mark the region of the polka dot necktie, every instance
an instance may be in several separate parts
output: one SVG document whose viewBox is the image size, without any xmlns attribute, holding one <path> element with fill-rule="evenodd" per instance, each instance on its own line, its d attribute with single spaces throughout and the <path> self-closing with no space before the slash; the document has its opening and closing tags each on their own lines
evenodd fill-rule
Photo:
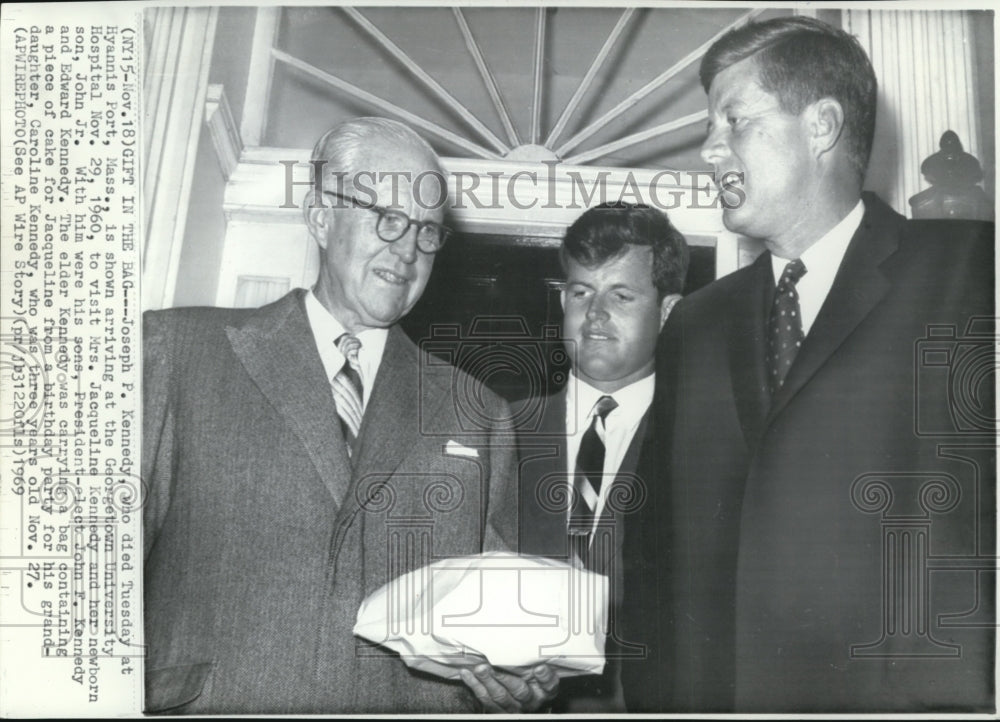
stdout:
<svg viewBox="0 0 1000 722">
<path fill-rule="evenodd" d="M 338 349 L 345 358 L 345 364 L 332 380 L 332 386 L 337 409 L 349 454 L 360 429 L 363 413 L 363 386 L 358 358 L 361 342 L 354 336 L 344 333 L 335 342 Z"/>
<path fill-rule="evenodd" d="M 795 285 L 807 271 L 801 260 L 795 259 L 787 264 L 777 284 L 769 321 L 768 376 L 769 388 L 772 396 L 781 388 L 789 370 L 796 357 L 804 337 L 798 294 Z"/>
</svg>

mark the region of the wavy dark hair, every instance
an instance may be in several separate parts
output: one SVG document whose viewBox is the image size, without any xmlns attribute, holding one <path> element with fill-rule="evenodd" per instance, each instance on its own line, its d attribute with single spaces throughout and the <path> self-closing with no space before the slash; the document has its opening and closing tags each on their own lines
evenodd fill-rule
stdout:
<svg viewBox="0 0 1000 722">
<path fill-rule="evenodd" d="M 702 59 L 699 78 L 706 92 L 717 75 L 728 67 L 751 57 L 758 69 L 761 87 L 777 96 L 783 111 L 798 115 L 807 105 L 824 97 L 836 99 L 844 110 L 844 132 L 848 156 L 859 177 L 863 178 L 869 159 L 875 127 L 877 96 L 877 81 L 869 58 L 855 37 L 814 18 L 793 16 L 752 23 L 732 30 L 714 43 Z"/>
<path fill-rule="evenodd" d="M 584 212 L 567 230 L 560 251 L 560 259 L 565 271 L 567 258 L 571 258 L 582 265 L 589 268 L 600 265 L 627 252 L 630 245 L 651 247 L 653 252 L 652 279 L 660 300 L 670 293 L 682 293 L 688 269 L 690 254 L 685 238 L 670 222 L 666 214 L 645 204 L 634 204 L 619 201 L 600 204 Z"/>
</svg>

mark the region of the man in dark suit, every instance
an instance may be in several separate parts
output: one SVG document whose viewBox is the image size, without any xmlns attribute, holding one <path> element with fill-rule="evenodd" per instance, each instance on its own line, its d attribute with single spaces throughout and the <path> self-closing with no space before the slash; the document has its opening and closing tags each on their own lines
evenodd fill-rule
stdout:
<svg viewBox="0 0 1000 722">
<path fill-rule="evenodd" d="M 392 578 L 442 557 L 515 547 L 514 451 L 504 402 L 467 379 L 482 396 L 487 423 L 471 433 L 460 424 L 451 390 L 456 369 L 429 360 L 396 325 L 422 294 L 447 231 L 443 226 L 443 184 L 417 180 L 441 174 L 440 163 L 428 144 L 401 123 L 367 117 L 338 125 L 317 142 L 313 158 L 322 161 L 322 193 L 311 191 L 304 205 L 305 221 L 321 252 L 319 279 L 311 291 L 298 290 L 259 310 L 177 309 L 146 314 L 143 475 L 148 487 L 145 511 L 146 710 L 199 713 L 458 712 L 485 709 L 512 711 L 535 709 L 555 693 L 556 676 L 544 665 L 522 678 L 480 666 L 463 684 L 412 673 L 397 656 L 353 638 L 352 630 L 361 601 Z"/>
<path fill-rule="evenodd" d="M 871 65 L 855 38 L 811 18 L 787 17 L 740 28 L 721 38 L 702 59 L 701 78 L 709 99 L 709 130 L 702 156 L 715 167 L 729 230 L 764 240 L 767 251 L 752 265 L 717 281 L 679 303 L 664 330 L 655 414 L 669 442 L 654 451 L 658 480 L 625 551 L 634 564 L 626 582 L 627 632 L 648 644 L 647 663 L 631 667 L 624 683 L 629 710 L 776 712 L 989 711 L 994 708 L 995 454 L 993 388 L 993 225 L 954 221 L 908 221 L 861 188 L 875 123 L 876 81 Z"/>
<path fill-rule="evenodd" d="M 568 229 L 561 248 L 561 261 L 567 277 L 561 297 L 564 314 L 563 336 L 573 369 L 564 390 L 546 399 L 538 429 L 527 430 L 520 436 L 520 477 L 521 493 L 520 552 L 566 559 L 609 577 L 611 603 L 605 673 L 566 680 L 557 709 L 572 712 L 624 712 L 618 673 L 620 656 L 637 652 L 616 634 L 616 612 L 623 598 L 621 548 L 626 532 L 625 517 L 636 509 L 645 495 L 645 481 L 638 465 L 640 447 L 653 438 L 649 414 L 655 382 L 654 355 L 657 338 L 684 285 L 690 255 L 685 240 L 660 210 L 621 202 L 602 204 L 585 212 Z"/>
</svg>

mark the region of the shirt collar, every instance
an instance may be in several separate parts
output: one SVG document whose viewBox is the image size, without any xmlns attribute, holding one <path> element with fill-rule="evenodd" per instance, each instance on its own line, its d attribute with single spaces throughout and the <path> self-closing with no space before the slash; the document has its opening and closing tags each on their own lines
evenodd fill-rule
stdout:
<svg viewBox="0 0 1000 722">
<path fill-rule="evenodd" d="M 826 287 L 831 285 L 852 238 L 862 221 L 865 208 L 860 198 L 851 211 L 836 225 L 817 241 L 810 246 L 801 254 L 800 258 L 805 266 L 810 283 Z M 772 254 L 772 267 L 776 285 L 790 259 L 780 258 Z"/>
<path fill-rule="evenodd" d="M 572 429 L 567 428 L 568 433 L 586 428 L 590 421 L 590 415 L 597 401 L 604 395 L 609 395 L 618 403 L 618 407 L 609 413 L 607 418 L 615 424 L 630 425 L 639 421 L 652 403 L 655 385 L 655 373 L 650 374 L 611 394 L 598 390 L 571 372 L 567 388 L 571 391 L 567 392 L 567 421 L 576 422 Z"/>
<path fill-rule="evenodd" d="M 346 332 L 343 326 L 322 304 L 311 289 L 305 296 L 305 307 L 308 321 L 314 337 L 327 377 L 331 380 L 343 367 L 345 359 L 336 346 L 336 339 Z M 354 334 L 362 343 L 358 358 L 363 383 L 364 401 L 366 403 L 381 361 L 389 330 L 381 328 L 373 328 Z"/>
</svg>

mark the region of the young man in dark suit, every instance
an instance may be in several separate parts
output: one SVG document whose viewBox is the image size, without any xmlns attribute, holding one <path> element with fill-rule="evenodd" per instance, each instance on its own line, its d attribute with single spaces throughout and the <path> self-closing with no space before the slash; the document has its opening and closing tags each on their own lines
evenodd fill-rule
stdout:
<svg viewBox="0 0 1000 722">
<path fill-rule="evenodd" d="M 286 713 L 524 711 L 536 709 L 553 695 L 559 681 L 545 664 L 522 678 L 480 665 L 465 685 L 411 672 L 396 655 L 359 641 L 351 634 L 362 600 L 394 577 L 439 558 L 514 547 L 516 540 L 515 466 L 508 410 L 500 399 L 470 379 L 459 382 L 481 394 L 486 422 L 478 435 L 462 427 L 452 393 L 455 368 L 430 361 L 397 326 L 423 293 L 437 252 L 445 241 L 443 184 L 417 180 L 442 171 L 431 147 L 404 124 L 364 117 L 337 126 L 319 139 L 312 158 L 322 161 L 322 193 L 311 191 L 303 204 L 306 223 L 320 250 L 320 276 L 311 291 L 298 290 L 261 309 L 176 309 L 148 313 L 145 318 L 143 479 L 149 487 L 144 512 L 147 711 L 183 713 Z M 424 553 L 393 553 L 394 545 Z"/>
<path fill-rule="evenodd" d="M 858 712 L 994 709 L 995 462 L 993 225 L 958 221 L 908 221 L 861 187 L 874 132 L 877 88 L 871 64 L 855 38 L 812 18 L 787 17 L 741 27 L 718 40 L 702 59 L 701 77 L 709 103 L 709 131 L 701 153 L 717 172 L 727 229 L 763 240 L 767 250 L 756 262 L 683 299 L 664 330 L 656 414 L 668 443 L 652 452 L 660 476 L 629 535 L 626 631 L 648 645 L 648 661 L 631 667 L 624 683 L 629 710 L 708 712 Z"/>
<path fill-rule="evenodd" d="M 546 399 L 540 426 L 520 435 L 520 478 L 521 493 L 520 552 L 565 559 L 609 577 L 611 605 L 604 674 L 565 680 L 558 709 L 571 712 L 624 712 L 618 675 L 619 656 L 637 652 L 616 633 L 616 612 L 627 589 L 622 588 L 621 546 L 627 535 L 626 517 L 635 511 L 645 495 L 647 481 L 638 465 L 640 448 L 654 438 L 649 412 L 655 384 L 654 355 L 658 335 L 683 289 L 690 255 L 684 238 L 658 209 L 619 202 L 602 204 L 585 212 L 567 230 L 560 253 L 567 279 L 561 297 L 564 314 L 563 338 L 573 368 L 564 390 Z"/>
</svg>

